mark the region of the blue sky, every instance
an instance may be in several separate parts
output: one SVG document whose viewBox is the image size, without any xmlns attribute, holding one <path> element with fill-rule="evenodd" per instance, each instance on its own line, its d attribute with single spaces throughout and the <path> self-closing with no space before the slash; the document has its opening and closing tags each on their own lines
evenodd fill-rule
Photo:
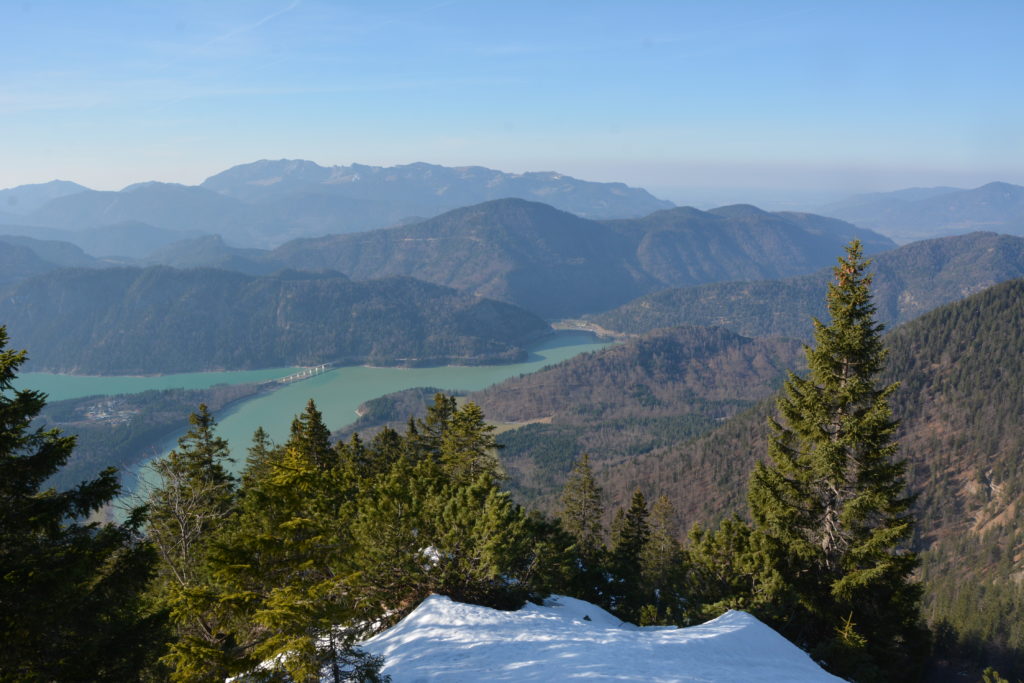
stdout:
<svg viewBox="0 0 1024 683">
<path fill-rule="evenodd" d="M 556 170 L 592 180 L 622 180 L 679 201 L 704 193 L 792 194 L 879 190 L 938 184 L 974 186 L 996 179 L 1024 184 L 1024 2 L 638 2 L 563 1 L 335 2 L 309 0 L 58 2 L 0 0 L 0 187 L 65 177 L 102 190 L 150 179 L 191 184 L 232 165 L 262 158 L 307 158 L 322 164 L 431 162 L 452 165 L 478 164 L 510 171 Z"/>
</svg>

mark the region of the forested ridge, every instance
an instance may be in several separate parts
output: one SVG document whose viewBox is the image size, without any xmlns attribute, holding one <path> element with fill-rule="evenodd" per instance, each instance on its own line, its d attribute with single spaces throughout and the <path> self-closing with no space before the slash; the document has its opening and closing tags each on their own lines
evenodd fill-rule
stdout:
<svg viewBox="0 0 1024 683">
<path fill-rule="evenodd" d="M 379 275 L 406 275 L 519 305 L 549 319 L 607 310 L 641 295 L 668 287 L 729 280 L 783 277 L 810 272 L 827 265 L 842 244 L 857 235 L 871 240 L 872 252 L 894 247 L 890 240 L 839 221 L 806 215 L 769 213 L 752 206 L 723 207 L 706 212 L 687 207 L 659 211 L 641 219 L 602 221 L 587 220 L 544 204 L 517 199 L 501 199 L 453 210 L 423 222 L 368 232 L 295 240 L 273 250 L 271 257 L 292 267 L 331 268 L 358 280 Z"/>
<path fill-rule="evenodd" d="M 696 438 L 776 391 L 788 368 L 802 366 L 801 343 L 783 339 L 752 340 L 722 328 L 681 327 L 654 332 L 601 351 L 587 353 L 537 372 L 511 379 L 465 397 L 483 407 L 489 419 L 501 425 L 502 459 L 510 475 L 509 483 L 518 500 L 547 511 L 554 511 L 562 478 L 578 453 L 588 452 L 596 469 Z M 424 400 L 437 389 L 412 389 L 369 401 L 362 407 L 360 419 L 338 434 L 346 437 L 354 431 L 372 434 L 383 425 L 399 429 L 411 414 L 422 415 Z"/>
<path fill-rule="evenodd" d="M 829 270 L 780 280 L 727 282 L 666 290 L 645 296 L 613 310 L 590 316 L 593 321 L 610 330 L 634 334 L 682 324 L 703 325 L 721 325 L 747 336 L 781 336 L 809 340 L 812 331 L 811 318 L 825 316 L 824 301 L 820 294 L 829 278 Z M 875 256 L 873 288 L 879 320 L 891 327 L 997 283 L 1024 276 L 1024 238 L 992 233 L 973 233 L 969 235 L 916 242 Z"/>
<path fill-rule="evenodd" d="M 894 399 L 894 410 L 907 416 L 900 439 L 904 452 L 911 461 L 913 489 L 918 492 L 917 510 L 922 534 L 919 545 L 930 550 L 924 556 L 923 576 L 927 579 L 926 614 L 944 627 L 942 645 L 951 656 L 992 660 L 1018 677 L 1024 675 L 1024 500 L 1024 338 L 1024 280 L 1015 280 L 994 287 L 959 304 L 947 307 L 895 331 L 889 342 L 892 354 L 887 376 L 903 381 Z"/>
<path fill-rule="evenodd" d="M 499 384 L 467 397 L 480 404 L 491 418 L 504 423 L 537 422 L 502 434 L 504 458 L 519 496 L 547 510 L 555 509 L 559 482 L 575 454 L 587 452 L 597 469 L 696 438 L 778 389 L 787 369 L 803 363 L 800 343 L 786 339 L 752 340 L 721 328 L 680 327 L 653 333 L 601 351 L 574 358 L 557 366 Z"/>
<path fill-rule="evenodd" d="M 551 331 L 546 323 L 534 315 L 505 303 L 483 299 L 408 278 L 390 278 L 356 283 L 337 273 L 301 273 L 287 270 L 265 278 L 212 269 L 176 270 L 165 267 L 64 270 L 18 284 L 4 291 L 0 301 L 0 317 L 7 325 L 14 343 L 32 349 L 31 369 L 90 374 L 150 374 L 200 370 L 265 368 L 326 363 L 398 365 L 463 364 L 510 362 L 526 357 L 522 346 Z"/>
<path fill-rule="evenodd" d="M 892 331 L 885 340 L 890 352 L 882 380 L 901 383 L 891 399 L 899 427 L 900 456 L 909 461 L 908 484 L 917 497 L 914 509 L 919 525 L 912 545 L 923 553 L 922 577 L 927 578 L 924 611 L 932 623 L 946 623 L 941 643 L 947 656 L 992 662 L 1021 676 L 1024 650 L 1024 600 L 1018 578 L 1024 566 L 1024 540 L 1021 536 L 1024 483 L 1020 455 L 1024 450 L 1024 427 L 1020 421 L 1024 367 L 1024 279 L 1004 283 L 936 310 Z M 676 504 L 681 524 L 710 523 L 742 509 L 750 466 L 763 458 L 767 447 L 766 418 L 775 414 L 774 402 L 769 399 L 692 442 L 649 453 L 596 473 L 612 500 L 623 501 L 636 485 L 654 495 L 665 494 Z"/>
</svg>

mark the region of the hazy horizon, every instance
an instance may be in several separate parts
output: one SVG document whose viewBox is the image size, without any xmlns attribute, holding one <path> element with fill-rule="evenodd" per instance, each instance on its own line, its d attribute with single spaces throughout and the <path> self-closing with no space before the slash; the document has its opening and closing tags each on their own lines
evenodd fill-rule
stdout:
<svg viewBox="0 0 1024 683">
<path fill-rule="evenodd" d="M 1024 5 L 998 1 L 967 5 L 930 3 L 694 2 L 438 3 L 388 2 L 371 6 L 313 0 L 153 4 L 26 2 L 0 9 L 0 51 L 6 68 L 0 76 L 1 188 L 65 178 L 102 191 L 150 180 L 193 185 L 231 166 L 264 158 L 303 158 L 324 165 L 394 165 L 423 161 L 449 166 L 479 165 L 510 172 L 553 170 L 586 180 L 626 182 L 678 203 L 706 204 L 716 197 L 738 201 L 821 202 L 856 193 L 941 185 L 970 188 L 997 180 L 1023 185 L 1024 92 L 1015 87 L 1024 50 L 1016 34 L 1024 18 Z"/>
</svg>

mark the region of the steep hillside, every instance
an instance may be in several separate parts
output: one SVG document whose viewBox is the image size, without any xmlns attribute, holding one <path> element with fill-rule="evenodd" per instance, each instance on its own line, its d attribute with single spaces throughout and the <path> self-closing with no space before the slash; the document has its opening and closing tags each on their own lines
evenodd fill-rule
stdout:
<svg viewBox="0 0 1024 683">
<path fill-rule="evenodd" d="M 510 423 L 533 423 L 502 434 L 503 460 L 520 497 L 551 511 L 565 473 L 579 454 L 588 452 L 599 469 L 697 438 L 777 390 L 787 369 L 801 365 L 801 344 L 788 340 L 752 340 L 719 328 L 677 328 L 660 331 L 599 352 L 588 354 L 530 375 L 507 381 L 467 397 L 481 405 L 489 419 Z"/>
<path fill-rule="evenodd" d="M 970 482 L 992 469 L 997 489 L 1017 475 L 1014 450 L 1024 436 L 1024 426 L 1014 416 L 1022 414 L 1020 386 L 1024 386 L 1024 315 L 1024 280 L 1016 279 L 931 312 L 893 331 L 885 339 L 891 351 L 884 380 L 902 382 L 893 402 L 896 417 L 902 421 L 900 438 L 903 454 L 914 463 L 914 485 L 929 489 L 918 505 L 925 514 L 922 538 L 928 543 L 975 514 L 965 495 L 974 490 L 986 501 L 987 494 Z M 723 424 L 706 437 L 668 452 L 653 454 L 629 463 L 656 489 L 663 473 L 680 467 L 692 475 L 692 459 L 728 461 L 729 478 L 720 478 L 719 484 L 733 500 L 729 489 L 743 488 L 750 463 L 764 454 L 764 418 L 774 409 L 770 401 Z M 721 511 L 708 507 L 700 517 L 705 520 L 717 517 Z M 1013 495 L 1024 480 L 1005 489 L 1005 495 Z M 672 491 L 680 501 L 687 498 L 685 489 Z M 929 484 L 935 476 L 943 481 Z M 622 479 L 637 477 L 633 472 Z"/>
<path fill-rule="evenodd" d="M 32 249 L 22 244 L 7 241 L 0 238 L 0 286 L 14 283 L 55 269 L 56 265 L 43 259 Z"/>
<path fill-rule="evenodd" d="M 728 282 L 657 292 L 589 319 L 607 329 L 633 334 L 681 324 L 722 325 L 748 336 L 785 336 L 808 339 L 811 333 L 811 317 L 825 316 L 824 290 L 831 271 L 826 269 L 817 273 L 778 281 Z M 1024 276 L 1024 238 L 988 233 L 972 234 L 914 243 L 874 256 L 875 279 L 873 285 L 879 320 L 891 327 L 937 307 L 1006 280 Z"/>
<path fill-rule="evenodd" d="M 506 381 L 465 397 L 481 405 L 489 420 L 502 424 L 503 461 L 510 474 L 510 483 L 520 499 L 553 512 L 563 476 L 579 453 L 590 453 L 595 467 L 604 468 L 699 437 L 778 390 L 786 369 L 802 366 L 801 344 L 783 339 L 752 340 L 720 328 L 683 327 L 658 331 L 597 352 L 585 354 L 543 370 Z M 401 430 L 411 414 L 421 415 L 435 389 L 415 389 L 369 401 L 361 409 L 362 418 L 341 436 L 356 430 L 365 435 L 385 424 Z"/>
<path fill-rule="evenodd" d="M 931 620 L 948 619 L 952 628 L 943 647 L 966 656 L 983 656 L 1024 675 L 1024 592 L 1019 581 L 1024 572 L 1024 468 L 1020 457 L 1024 449 L 1024 321 L 1024 280 L 1016 279 L 936 310 L 893 331 L 886 340 L 891 352 L 883 382 L 902 382 L 893 400 L 895 416 L 903 422 L 898 436 L 902 454 L 910 463 L 910 489 L 917 494 L 918 533 L 914 545 L 925 551 L 923 576 L 929 581 L 925 608 Z M 623 502 L 637 484 L 652 496 L 666 493 L 676 504 L 682 523 L 712 522 L 729 513 L 744 511 L 747 479 L 753 463 L 766 454 L 766 417 L 775 411 L 770 399 L 690 443 L 650 452 L 599 471 L 610 501 Z"/>
<path fill-rule="evenodd" d="M 266 278 L 208 269 L 178 271 L 164 266 L 145 269 L 66 270 L 22 282 L 1 293 L 0 318 L 7 325 L 13 346 L 32 349 L 32 369 L 91 374 L 143 374 L 198 370 L 258 368 L 316 364 L 324 362 L 393 364 L 470 363 L 512 361 L 525 355 L 520 345 L 548 332 L 549 327 L 535 316 L 508 304 L 477 298 L 407 278 L 395 278 L 356 283 L 336 273 L 319 274 L 284 272 Z"/>
<path fill-rule="evenodd" d="M 901 242 L 969 232 L 979 230 L 992 230 L 1007 234 L 1024 235 L 1024 187 L 1001 182 L 993 182 L 977 188 L 968 190 L 953 188 L 927 188 L 859 196 L 824 208 L 820 212 L 881 232 Z"/>
<path fill-rule="evenodd" d="M 810 271 L 832 262 L 832 257 L 851 236 L 862 233 L 852 226 L 840 229 L 830 221 L 828 231 L 806 228 L 812 221 L 804 217 L 794 221 L 750 207 L 726 207 L 715 213 L 688 208 L 665 210 L 642 219 L 594 222 L 533 202 L 507 198 L 460 209 L 420 223 L 384 230 L 292 242 L 277 249 L 271 255 L 295 268 L 332 268 L 358 279 L 383 274 L 402 274 L 507 301 L 552 318 L 605 310 L 644 293 L 662 289 L 675 283 L 777 277 Z M 875 239 L 880 246 L 888 243 L 882 238 Z"/>
<path fill-rule="evenodd" d="M 405 275 L 513 303 L 546 316 L 556 317 L 577 311 L 602 310 L 608 301 L 622 302 L 658 286 L 631 259 L 632 240 L 599 223 L 589 221 L 545 205 L 519 200 L 501 200 L 456 210 L 419 224 L 350 235 L 339 235 L 290 243 L 274 251 L 272 256 L 294 267 L 332 268 L 357 280 L 386 275 Z"/>
</svg>

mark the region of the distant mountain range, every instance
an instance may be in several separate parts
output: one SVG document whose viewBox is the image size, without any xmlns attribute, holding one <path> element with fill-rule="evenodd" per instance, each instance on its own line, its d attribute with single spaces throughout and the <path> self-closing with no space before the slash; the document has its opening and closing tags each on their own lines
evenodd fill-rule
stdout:
<svg viewBox="0 0 1024 683">
<path fill-rule="evenodd" d="M 591 221 L 539 203 L 506 198 L 458 209 L 420 223 L 368 232 L 295 241 L 273 250 L 270 257 L 293 268 L 330 268 L 358 280 L 385 275 L 406 275 L 519 305 L 550 319 L 609 309 L 642 294 L 668 287 L 722 280 L 775 278 L 812 271 L 832 262 L 852 237 L 864 238 L 869 252 L 895 247 L 891 240 L 840 221 L 804 214 L 769 213 L 750 206 L 724 207 L 707 212 L 689 208 L 666 209 L 637 220 Z"/>
<path fill-rule="evenodd" d="M 87 254 L 75 245 L 67 242 L 36 239 L 17 235 L 0 235 L 0 286 L 8 285 L 38 275 L 65 267 L 102 267 L 108 264 Z"/>
<path fill-rule="evenodd" d="M 358 284 L 337 273 L 301 273 L 286 271 L 265 278 L 212 269 L 185 270 L 150 268 L 67 269 L 45 274 L 0 291 L 0 319 L 7 327 L 13 348 L 30 348 L 30 369 L 89 374 L 149 374 L 204 370 L 279 367 L 330 362 L 341 364 L 368 362 L 383 365 L 466 364 L 519 361 L 527 356 L 522 346 L 551 332 L 544 320 L 509 304 L 483 299 L 408 278 L 388 278 Z"/>
<path fill-rule="evenodd" d="M 304 160 L 263 160 L 226 169 L 193 186 L 154 182 L 135 183 L 117 192 L 96 191 L 65 180 L 0 190 L 0 233 L 73 241 L 92 255 L 138 258 L 155 249 L 177 240 L 162 235 L 151 240 L 149 231 L 183 233 L 177 239 L 217 234 L 232 246 L 272 248 L 293 239 L 356 232 L 417 222 L 457 208 L 497 199 L 517 198 L 541 202 L 581 217 L 596 220 L 643 217 L 674 206 L 642 189 L 621 184 L 584 181 L 554 172 L 509 173 L 476 166 L 455 168 L 423 163 L 386 167 L 356 164 L 326 167 Z M 904 189 L 894 192 L 861 195 L 821 208 L 819 212 L 886 235 L 900 243 L 981 230 L 1024 236 L 1024 187 L 996 181 L 972 190 L 946 187 Z M 126 244 L 96 239 L 111 225 L 131 226 L 134 235 Z M 72 231 L 71 237 L 38 231 L 43 228 Z"/>
<path fill-rule="evenodd" d="M 812 330 L 811 317 L 826 317 L 824 296 L 825 284 L 831 277 L 831 269 L 825 269 L 817 273 L 773 281 L 727 282 L 660 291 L 640 298 L 615 309 L 589 317 L 592 321 L 609 330 L 633 334 L 676 325 L 721 325 L 747 336 L 784 336 L 809 340 Z M 879 320 L 890 326 L 905 322 L 939 306 L 1007 280 L 1024 276 L 1024 238 L 990 233 L 975 233 L 913 243 L 875 256 L 873 264 L 875 301 Z"/>
<path fill-rule="evenodd" d="M 187 233 L 181 237 L 216 233 L 234 246 L 272 247 L 294 238 L 367 230 L 433 216 L 458 207 L 504 197 L 518 197 L 543 201 L 579 215 L 594 218 L 636 217 L 674 206 L 671 202 L 657 199 L 644 190 L 617 183 L 587 182 L 557 173 L 512 174 L 480 167 L 451 168 L 422 163 L 387 168 L 362 165 L 323 167 L 305 160 L 265 160 L 234 167 L 211 177 L 198 186 L 151 182 L 133 184 L 117 192 L 97 191 L 62 181 L 0 190 L 0 222 L 20 226 L 18 234 L 45 238 L 31 229 L 40 227 L 77 231 L 131 223 L 139 233 L 154 229 Z M 71 240 L 92 253 L 98 253 L 86 234 Z M 118 253 L 120 257 L 142 255 Z M 0 232 L 15 232 L 1 227 Z"/>
<path fill-rule="evenodd" d="M 128 263 L 136 259 L 143 259 L 155 251 L 173 243 L 188 241 L 203 236 L 199 232 L 175 230 L 155 227 L 142 223 L 127 221 L 93 228 L 69 229 L 43 227 L 15 222 L 8 224 L 0 224 L 0 232 L 8 236 L 29 237 L 39 240 L 66 242 L 101 260 L 116 263 Z"/>
<path fill-rule="evenodd" d="M 51 200 L 89 190 L 89 188 L 70 181 L 54 180 L 46 183 L 25 185 L 7 189 L 0 189 L 0 219 L 27 215 L 40 208 Z"/>
<path fill-rule="evenodd" d="M 1001 182 L 995 182 L 970 190 L 947 187 L 915 188 L 893 192 L 862 195 L 820 209 L 821 213 L 839 218 L 882 233 L 901 243 L 930 238 L 971 232 L 981 230 L 1024 236 L 1024 187 Z"/>
<path fill-rule="evenodd" d="M 477 166 L 455 168 L 423 163 L 386 167 L 361 165 L 322 167 L 312 162 L 299 160 L 263 160 L 230 169 L 207 179 L 200 187 L 240 200 L 263 203 L 273 198 L 288 197 L 328 196 L 383 203 L 400 201 L 411 207 L 424 207 L 407 215 L 433 216 L 446 210 L 490 200 L 511 197 L 539 201 L 580 216 L 596 219 L 643 216 L 656 210 L 673 207 L 672 202 L 657 199 L 642 189 L 629 187 L 622 183 L 602 183 L 583 181 L 557 172 L 534 172 L 513 174 Z"/>
<path fill-rule="evenodd" d="M 110 258 L 73 264 L 83 266 L 125 264 L 220 268 L 260 276 L 285 268 L 310 271 L 335 270 L 357 280 L 403 275 L 516 304 L 550 319 L 606 310 L 647 293 L 670 287 L 728 280 L 776 278 L 812 271 L 832 262 L 848 240 L 859 237 L 870 252 L 893 248 L 894 243 L 877 234 L 837 220 L 807 214 L 766 212 L 743 204 L 705 212 L 690 208 L 663 209 L 640 219 L 593 221 L 540 203 L 517 199 L 500 199 L 450 211 L 435 218 L 399 227 L 291 241 L 271 251 L 233 247 L 217 234 L 178 239 L 184 233 L 129 224 L 116 224 L 84 231 L 96 245 L 106 245 L 105 253 L 130 252 L 135 258 Z M 11 267 L 8 282 L 47 270 L 28 255 L 25 266 Z M 51 228 L 35 230 L 36 235 L 74 237 L 74 231 Z M 60 208 L 59 199 L 46 205 L 48 212 Z M 139 187 L 134 193 L 147 193 L 153 188 Z M 185 188 L 182 196 L 190 196 L 193 189 Z"/>
</svg>

